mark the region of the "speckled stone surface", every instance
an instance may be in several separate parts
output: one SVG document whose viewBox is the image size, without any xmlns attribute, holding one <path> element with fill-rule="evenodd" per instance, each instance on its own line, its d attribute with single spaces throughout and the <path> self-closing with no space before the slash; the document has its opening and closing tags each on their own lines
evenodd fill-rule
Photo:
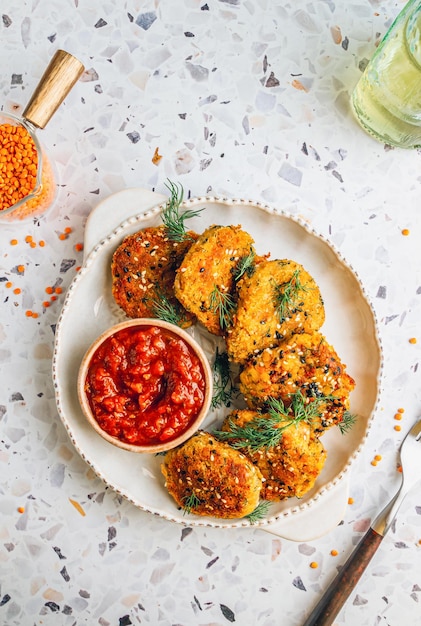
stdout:
<svg viewBox="0 0 421 626">
<path fill-rule="evenodd" d="M 43 219 L 23 224 L 0 225 L 0 290 L 2 304 L 0 322 L 0 623 L 9 626 L 82 625 L 223 626 L 231 622 L 244 626 L 299 626 L 397 486 L 397 449 L 405 431 L 421 412 L 421 207 L 421 153 L 387 148 L 368 137 L 356 124 L 349 109 L 349 96 L 368 58 L 404 2 L 357 0 L 353 2 L 254 0 L 132 0 L 125 2 L 73 0 L 1 0 L 0 94 L 3 111 L 21 112 L 57 47 L 77 55 L 87 70 L 40 137 L 57 170 L 58 186 L 55 205 Z M 84 221 L 100 200 L 127 187 L 142 187 L 164 193 L 166 179 L 180 182 L 188 194 L 239 197 L 271 203 L 302 217 L 333 242 L 359 274 L 376 309 L 385 356 L 383 391 L 366 445 L 352 469 L 349 506 L 341 524 L 317 540 L 295 543 L 257 529 L 185 528 L 138 510 L 103 485 L 78 455 L 57 415 L 51 374 L 54 331 L 65 291 L 83 260 Z M 335 623 L 348 626 L 421 625 L 421 489 L 408 496 L 393 527 Z M 394 429 L 397 408 L 404 408 L 400 432 Z M 45 290 L 50 287 L 57 291 L 55 301 Z M 376 454 L 382 457 L 375 467 L 370 463 Z"/>
</svg>

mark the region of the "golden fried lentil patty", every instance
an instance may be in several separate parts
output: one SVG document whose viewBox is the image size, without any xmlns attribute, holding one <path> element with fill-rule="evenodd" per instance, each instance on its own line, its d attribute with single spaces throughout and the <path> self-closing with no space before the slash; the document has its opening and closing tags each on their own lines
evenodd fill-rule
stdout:
<svg viewBox="0 0 421 626">
<path fill-rule="evenodd" d="M 254 466 L 247 457 L 227 444 L 219 441 L 205 431 L 199 431 L 185 443 L 167 453 L 161 468 L 166 480 L 167 489 L 179 506 L 196 515 L 223 518 L 241 518 L 251 513 L 257 506 L 262 485 L 262 479 L 259 469 Z"/>
<path fill-rule="evenodd" d="M 166 228 L 162 226 L 146 228 L 132 235 L 128 235 L 114 252 L 111 269 L 112 273 L 112 293 L 116 302 L 130 318 L 145 317 L 157 318 L 156 303 L 162 303 L 164 298 L 177 309 L 181 317 L 180 326 L 186 327 L 191 325 L 194 321 L 194 316 L 182 309 L 179 301 L 175 298 L 173 286 L 176 270 L 182 261 L 187 251 L 198 236 L 190 231 L 187 238 L 181 242 L 175 242 L 168 239 Z"/>
<path fill-rule="evenodd" d="M 186 254 L 177 272 L 174 286 L 175 294 L 184 307 L 197 317 L 200 322 L 214 335 L 224 335 L 226 323 L 221 318 L 221 311 L 225 298 L 228 298 L 227 308 L 231 308 L 229 302 L 233 303 L 235 296 L 235 282 L 236 272 L 242 259 L 254 253 L 252 237 L 239 226 L 228 226 L 212 225 L 204 231 Z"/>
<path fill-rule="evenodd" d="M 263 447 L 253 451 L 247 448 L 242 448 L 243 453 L 247 456 L 260 471 L 264 479 L 262 485 L 261 498 L 270 501 L 277 501 L 296 496 L 300 498 L 312 488 L 324 465 L 326 458 L 326 451 L 321 441 L 313 432 L 310 426 L 304 422 L 298 422 L 298 424 L 290 424 L 283 431 L 282 437 L 279 443 L 271 447 Z M 233 425 L 242 427 L 247 426 L 257 418 L 268 419 L 268 415 L 247 409 L 233 411 L 224 421 L 221 431 L 230 431 Z M 282 427 L 289 423 L 280 421 L 278 426 Z"/>
<path fill-rule="evenodd" d="M 254 274 L 244 276 L 238 283 L 238 299 L 236 311 L 226 337 L 228 354 L 231 360 L 238 363 L 243 363 L 251 356 L 264 349 L 275 345 L 296 333 L 309 332 L 319 329 L 324 322 L 325 316 L 323 301 L 317 284 L 303 266 L 291 260 L 265 260 L 255 266 Z"/>
<path fill-rule="evenodd" d="M 300 391 L 305 398 L 315 398 L 328 397 L 327 401 L 320 404 L 318 410 L 319 416 L 314 418 L 312 425 L 315 430 L 321 430 L 341 422 L 345 411 L 349 410 L 349 396 L 356 383 L 347 373 L 336 352 L 320 332 L 295 334 L 288 340 L 273 348 L 267 348 L 250 359 L 240 372 L 240 390 L 243 394 L 249 408 L 263 408 L 268 398 L 280 398 L 288 406 L 291 401 L 291 395 Z"/>
</svg>

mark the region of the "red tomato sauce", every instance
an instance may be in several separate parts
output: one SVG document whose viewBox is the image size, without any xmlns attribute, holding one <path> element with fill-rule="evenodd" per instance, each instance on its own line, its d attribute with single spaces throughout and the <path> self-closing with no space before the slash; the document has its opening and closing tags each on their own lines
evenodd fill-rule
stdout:
<svg viewBox="0 0 421 626">
<path fill-rule="evenodd" d="M 204 402 L 205 392 L 205 377 L 199 358 L 185 341 L 165 329 L 151 325 L 123 329 L 106 339 L 93 355 L 89 366 L 85 384 L 85 389 L 91 409 L 101 429 L 123 442 L 138 445 L 149 445 L 166 442 L 177 437 L 185 431 L 198 414 Z"/>
</svg>

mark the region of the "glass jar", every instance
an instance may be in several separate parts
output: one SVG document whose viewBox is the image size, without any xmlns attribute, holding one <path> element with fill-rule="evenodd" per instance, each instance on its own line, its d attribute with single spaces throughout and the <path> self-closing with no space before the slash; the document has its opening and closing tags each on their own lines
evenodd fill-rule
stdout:
<svg viewBox="0 0 421 626">
<path fill-rule="evenodd" d="M 421 146 L 421 0 L 410 0 L 399 14 L 381 42 L 354 90 L 351 97 L 352 109 L 358 121 L 367 132 L 377 139 L 388 144 L 404 148 L 415 148 Z"/>
</svg>

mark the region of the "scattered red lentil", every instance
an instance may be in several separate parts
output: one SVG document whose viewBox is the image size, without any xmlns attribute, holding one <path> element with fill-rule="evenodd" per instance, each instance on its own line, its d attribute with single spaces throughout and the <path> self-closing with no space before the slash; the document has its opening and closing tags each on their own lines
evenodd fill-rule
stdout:
<svg viewBox="0 0 421 626">
<path fill-rule="evenodd" d="M 21 289 L 19 288 L 15 288 L 13 291 L 13 293 L 17 295 L 21 293 Z"/>
<path fill-rule="evenodd" d="M 12 239 L 10 242 L 11 245 L 14 246 L 18 244 L 18 240 L 16 239 Z"/>
<path fill-rule="evenodd" d="M 44 301 L 42 304 L 42 305 L 44 308 L 48 308 L 50 306 L 50 302 L 48 301 Z"/>
<path fill-rule="evenodd" d="M 68 235 L 64 233 L 62 233 L 59 235 L 59 239 L 62 240 L 63 240 L 67 239 Z"/>
<path fill-rule="evenodd" d="M 394 419 L 398 421 L 400 421 L 402 419 L 402 415 L 401 413 L 397 413 L 394 415 Z"/>
<path fill-rule="evenodd" d="M 377 462 L 378 461 L 382 460 L 382 456 L 378 454 L 377 455 L 376 454 L 374 458 Z"/>
<path fill-rule="evenodd" d="M 54 290 L 56 294 L 61 294 L 62 292 L 62 288 L 60 286 L 56 286 Z"/>
<path fill-rule="evenodd" d="M 397 471 L 400 473 L 402 473 L 403 470 L 402 465 L 398 465 L 397 467 Z"/>
<path fill-rule="evenodd" d="M 83 243 L 79 243 L 75 244 L 74 249 L 75 247 L 75 251 L 79 252 L 83 250 Z"/>
<path fill-rule="evenodd" d="M 7 288 L 11 288 L 13 284 L 12 282 L 8 281 L 5 283 L 5 287 Z"/>
<path fill-rule="evenodd" d="M 350 505 L 354 504 L 354 499 L 351 497 L 349 497 L 348 500 L 348 504 Z"/>
<path fill-rule="evenodd" d="M 377 462 L 374 458 L 371 462 L 372 467 L 373 466 L 377 466 Z"/>
<path fill-rule="evenodd" d="M 27 235 L 25 238 L 25 242 L 28 243 L 32 242 L 33 240 L 32 236 L 31 235 Z"/>
<path fill-rule="evenodd" d="M 64 229 L 64 233 L 69 234 L 72 232 L 72 228 L 71 227 L 67 227 Z"/>
<path fill-rule="evenodd" d="M 318 563 L 314 561 L 313 560 L 310 564 L 310 566 L 313 570 L 314 569 L 318 568 Z"/>
<path fill-rule="evenodd" d="M 407 236 L 410 234 L 410 230 L 407 228 L 405 228 L 401 230 L 402 234 L 402 235 Z"/>
<path fill-rule="evenodd" d="M 31 310 L 27 310 L 25 313 L 26 316 L 28 317 L 32 317 L 33 313 Z"/>
<path fill-rule="evenodd" d="M 44 247 L 45 245 L 45 241 L 41 240 L 40 240 L 38 244 L 40 247 Z"/>
<path fill-rule="evenodd" d="M 397 431 L 401 431 L 401 425 L 398 424 L 394 426 L 394 430 Z"/>
<path fill-rule="evenodd" d="M 54 291 L 53 287 L 49 286 L 48 285 L 45 289 L 45 292 L 48 294 L 52 294 Z"/>
<path fill-rule="evenodd" d="M 19 265 L 17 266 L 17 270 L 19 273 L 23 273 L 25 270 L 25 266 L 23 265 Z"/>
<path fill-rule="evenodd" d="M 51 295 L 50 301 L 55 301 L 57 300 L 57 296 L 53 295 L 52 297 Z"/>
<path fill-rule="evenodd" d="M 23 514 L 25 511 L 25 507 L 21 506 L 19 507 L 17 508 L 19 509 L 17 509 L 19 513 Z"/>
<path fill-rule="evenodd" d="M 337 556 L 338 555 L 338 551 L 334 549 L 332 549 L 330 553 L 332 557 L 333 556 Z"/>
<path fill-rule="evenodd" d="M 414 344 L 418 343 L 417 342 L 417 339 L 414 337 L 413 337 L 409 339 L 409 343 Z"/>
<path fill-rule="evenodd" d="M 399 408 L 397 409 L 398 413 L 399 413 L 403 414 L 405 411 L 405 409 L 403 408 Z"/>
</svg>

